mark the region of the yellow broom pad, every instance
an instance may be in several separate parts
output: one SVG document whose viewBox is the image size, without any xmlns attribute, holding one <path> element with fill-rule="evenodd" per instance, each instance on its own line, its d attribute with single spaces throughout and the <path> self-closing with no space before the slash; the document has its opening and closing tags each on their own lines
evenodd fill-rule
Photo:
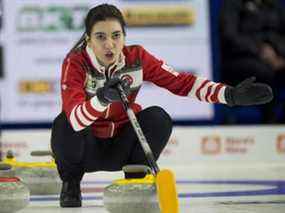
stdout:
<svg viewBox="0 0 285 213">
<path fill-rule="evenodd" d="M 156 178 L 156 182 L 158 197 L 160 208 L 162 213 L 179 213 L 179 205 L 177 192 L 176 187 L 176 183 L 174 174 L 169 170 L 165 170 L 158 171 Z"/>
</svg>

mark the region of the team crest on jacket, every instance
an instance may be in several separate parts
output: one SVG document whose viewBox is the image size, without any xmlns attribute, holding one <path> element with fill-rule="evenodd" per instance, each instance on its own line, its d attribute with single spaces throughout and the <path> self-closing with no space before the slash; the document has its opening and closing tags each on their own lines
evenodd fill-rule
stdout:
<svg viewBox="0 0 285 213">
<path fill-rule="evenodd" d="M 125 80 L 130 84 L 128 85 L 133 85 L 131 84 L 135 81 L 134 80 L 129 74 L 124 74 L 121 78 L 124 82 Z"/>
<path fill-rule="evenodd" d="M 94 96 L 96 93 L 96 88 L 97 84 L 96 82 L 96 78 L 92 76 L 92 75 L 88 73 L 87 76 L 85 89 L 86 91 L 89 95 Z"/>
</svg>

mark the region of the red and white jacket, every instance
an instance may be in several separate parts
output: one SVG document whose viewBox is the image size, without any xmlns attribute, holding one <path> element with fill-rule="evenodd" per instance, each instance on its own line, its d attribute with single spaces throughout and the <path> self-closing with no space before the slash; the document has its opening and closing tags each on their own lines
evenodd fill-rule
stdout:
<svg viewBox="0 0 285 213">
<path fill-rule="evenodd" d="M 96 94 L 96 90 L 104 85 L 104 82 L 108 79 L 115 76 L 124 79 L 128 79 L 131 84 L 131 93 L 128 97 L 130 102 L 130 106 L 136 114 L 141 110 L 141 106 L 135 102 L 135 100 L 143 81 L 149 81 L 172 92 L 177 95 L 193 97 L 201 101 L 205 101 L 211 103 L 226 103 L 224 95 L 226 86 L 220 83 L 216 83 L 196 76 L 190 73 L 179 73 L 173 70 L 162 61 L 156 58 L 140 46 L 124 46 L 121 56 L 115 64 L 107 70 L 99 64 L 93 51 L 87 47 L 81 51 L 71 53 L 67 55 L 62 66 L 61 89 L 63 109 L 67 116 L 71 125 L 75 131 L 80 131 L 91 125 L 92 130 L 95 136 L 103 138 L 112 137 L 118 133 L 123 125 L 129 121 L 121 103 L 113 103 L 106 106 L 102 105 L 97 98 Z"/>
</svg>

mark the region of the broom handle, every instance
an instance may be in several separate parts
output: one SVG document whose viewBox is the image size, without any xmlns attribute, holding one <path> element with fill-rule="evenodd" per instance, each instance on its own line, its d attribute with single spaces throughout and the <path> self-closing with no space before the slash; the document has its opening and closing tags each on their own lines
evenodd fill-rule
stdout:
<svg viewBox="0 0 285 213">
<path fill-rule="evenodd" d="M 133 111 L 129 106 L 128 99 L 121 85 L 119 83 L 118 85 L 118 89 L 121 99 L 123 105 L 126 111 L 132 126 L 134 126 L 133 127 L 141 145 L 148 161 L 150 166 L 154 172 L 154 174 L 157 174 L 160 170 L 156 162 L 152 151 L 147 141 L 134 112 Z"/>
</svg>

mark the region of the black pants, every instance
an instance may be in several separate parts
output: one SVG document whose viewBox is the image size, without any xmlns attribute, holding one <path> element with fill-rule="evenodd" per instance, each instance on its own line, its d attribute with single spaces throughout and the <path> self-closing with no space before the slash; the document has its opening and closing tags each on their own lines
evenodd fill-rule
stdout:
<svg viewBox="0 0 285 213">
<path fill-rule="evenodd" d="M 119 134 L 113 138 L 104 139 L 95 137 L 92 133 L 90 128 L 77 132 L 74 131 L 68 121 L 65 113 L 61 113 L 53 122 L 51 141 L 51 147 L 54 154 L 57 166 L 60 176 L 63 181 L 67 181 L 72 179 L 81 180 L 85 172 L 104 171 L 120 171 L 123 166 L 131 164 L 139 164 L 148 165 L 145 155 L 140 145 L 136 135 L 130 123 L 127 123 Z M 172 122 L 170 117 L 162 108 L 154 106 L 155 107 L 150 107 L 138 113 L 137 118 L 141 126 L 147 140 L 154 154 L 155 159 L 157 160 L 168 141 L 172 130 Z"/>
</svg>

